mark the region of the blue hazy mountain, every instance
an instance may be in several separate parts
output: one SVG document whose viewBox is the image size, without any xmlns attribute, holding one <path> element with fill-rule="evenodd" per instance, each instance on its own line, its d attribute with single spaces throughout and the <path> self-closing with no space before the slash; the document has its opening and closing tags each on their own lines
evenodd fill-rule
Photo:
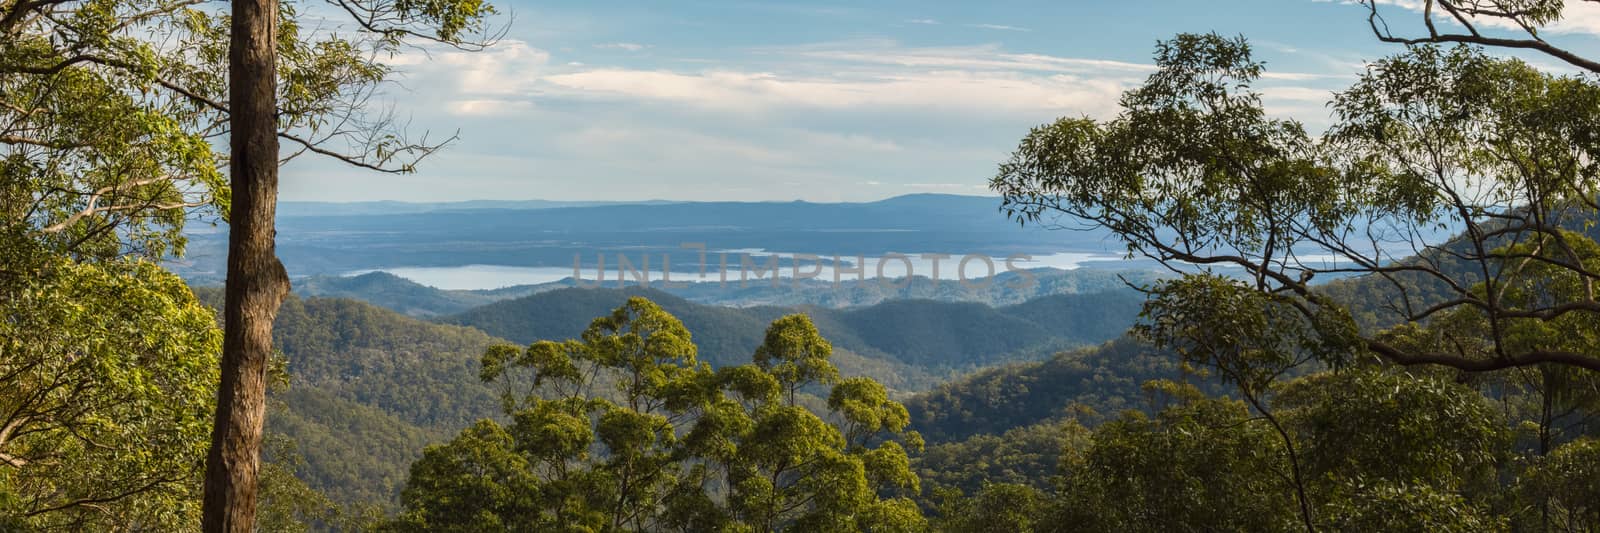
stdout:
<svg viewBox="0 0 1600 533">
<path fill-rule="evenodd" d="M 698 252 L 679 247 L 684 243 L 703 243 L 708 250 L 762 249 L 777 252 L 848 256 L 905 253 L 983 254 L 1000 257 L 1016 253 L 1044 254 L 1063 251 L 1104 251 L 1110 243 L 1105 232 L 1050 231 L 1034 226 L 1022 227 L 999 211 L 1000 200 L 994 197 L 920 194 L 862 203 L 765 202 L 655 202 L 608 204 L 545 202 L 473 202 L 446 204 L 414 204 L 375 202 L 355 204 L 289 203 L 278 219 L 278 253 L 293 276 L 333 274 L 407 266 L 434 267 L 476 264 L 571 268 L 576 258 L 587 267 L 604 254 L 651 255 L 657 263 L 665 253 L 676 266 L 698 262 Z M 188 256 L 172 265 L 175 270 L 199 282 L 216 281 L 225 261 L 225 232 L 192 233 Z"/>
<path fill-rule="evenodd" d="M 857 307 L 904 299 L 981 303 L 993 306 L 1011 305 L 1050 295 L 1098 293 L 1123 289 L 1129 284 L 1142 286 L 1171 275 L 1157 270 L 1117 270 L 1090 268 L 1068 270 L 1046 269 L 1029 270 L 1033 284 L 1019 284 L 1020 274 L 1008 272 L 997 275 L 988 283 L 966 285 L 949 280 L 936 283 L 925 277 L 894 283 L 848 283 L 835 286 L 830 281 L 808 280 L 798 283 L 784 283 L 776 287 L 763 283 L 740 288 L 737 284 L 691 283 L 676 287 L 656 287 L 661 291 L 700 304 L 740 307 L 759 306 L 809 306 L 829 308 Z M 521 285 L 485 290 L 450 290 L 433 288 L 382 270 L 351 276 L 312 276 L 293 280 L 294 291 L 303 296 L 350 298 L 363 301 L 415 317 L 432 317 L 453 314 L 498 301 L 575 286 L 571 279 L 539 284 Z M 618 283 L 608 282 L 605 288 L 618 288 Z"/>
</svg>

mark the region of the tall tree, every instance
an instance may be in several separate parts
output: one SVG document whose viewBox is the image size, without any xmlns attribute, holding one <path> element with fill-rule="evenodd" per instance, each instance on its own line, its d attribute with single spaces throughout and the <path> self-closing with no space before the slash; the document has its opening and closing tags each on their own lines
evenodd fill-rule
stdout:
<svg viewBox="0 0 1600 533">
<path fill-rule="evenodd" d="M 1439 347 L 1406 343 L 1369 331 L 1348 340 L 1352 349 L 1401 364 L 1439 364 L 1475 372 L 1552 363 L 1600 371 L 1600 345 L 1572 345 L 1554 337 L 1514 338 L 1512 332 L 1530 323 L 1552 323 L 1600 314 L 1593 286 L 1600 278 L 1560 234 L 1565 228 L 1584 232 L 1600 204 L 1600 168 L 1591 163 L 1600 150 L 1600 85 L 1583 78 L 1548 76 L 1517 60 L 1493 58 L 1470 48 L 1447 50 L 1423 46 L 1376 63 L 1332 104 L 1340 120 L 1320 139 L 1312 139 L 1296 121 L 1268 117 L 1250 86 L 1262 71 L 1242 39 L 1186 34 L 1158 47 L 1158 72 L 1123 98 L 1123 114 L 1105 123 L 1071 117 L 1033 130 L 992 182 L 1009 214 L 1026 223 L 1062 213 L 1113 230 L 1132 251 L 1177 269 L 1236 267 L 1258 292 L 1276 295 L 1311 322 L 1326 323 L 1318 329 L 1343 336 L 1355 327 L 1347 303 L 1328 298 L 1310 282 L 1317 276 L 1363 274 L 1387 289 L 1369 305 L 1392 323 L 1423 322 L 1456 309 L 1483 317 L 1484 329 L 1474 332 L 1489 350 L 1475 350 L 1472 342 Z M 1511 299 L 1507 290 L 1552 275 L 1558 269 L 1582 290 Z M 1439 239 L 1444 230 L 1462 232 L 1453 239 Z"/>
<path fill-rule="evenodd" d="M 224 315 L 225 331 L 218 402 L 204 484 L 204 530 L 215 532 L 245 532 L 255 530 L 259 459 L 266 407 L 266 368 L 272 353 L 271 338 L 272 321 L 289 288 L 288 275 L 274 253 L 274 225 L 278 178 L 278 156 L 276 89 L 277 0 L 234 0 L 232 6 L 229 53 L 230 151 L 230 174 L 232 189 Z"/>
<path fill-rule="evenodd" d="M 219 399 L 205 481 L 205 530 L 246 532 L 255 530 L 258 466 L 266 407 L 266 370 L 271 351 L 272 322 L 289 288 L 287 273 L 275 255 L 275 211 L 278 187 L 279 146 L 277 62 L 281 10 L 277 0 L 235 0 L 232 5 L 229 53 L 230 171 L 232 194 L 224 315 L 225 330 Z M 406 35 L 425 35 L 403 26 L 384 27 L 412 19 L 434 24 L 432 39 L 459 45 L 462 31 L 475 26 L 490 9 L 479 0 L 375 3 L 334 2 L 356 16 L 363 27 L 391 43 Z M 386 161 L 385 147 L 379 144 L 376 157 Z M 432 147 L 416 147 L 425 154 Z M 397 170 L 410 171 L 409 163 Z"/>
<path fill-rule="evenodd" d="M 440 144 L 409 141 L 383 113 L 366 113 L 365 104 L 390 72 L 381 61 L 412 37 L 474 50 L 492 39 L 483 22 L 493 9 L 481 0 L 333 0 L 330 9 L 349 17 L 360 30 L 352 33 L 300 32 L 298 2 L 237 2 L 231 18 L 202 1 L 118 0 L 76 2 L 14 0 L 0 3 L 0 116 L 0 143 L 6 150 L 0 209 L 7 235 L 79 261 L 112 261 L 133 254 L 156 259 L 182 251 L 181 225 L 194 209 L 209 209 L 232 222 L 220 413 L 207 485 L 207 526 L 214 529 L 250 530 L 256 458 L 260 439 L 263 364 L 270 348 L 267 331 L 287 283 L 271 245 L 279 159 L 311 152 L 377 171 L 405 172 Z M 216 150 L 214 139 L 232 134 L 229 151 Z M 287 155 L 277 149 L 280 138 L 294 147 Z M 29 271 L 7 269 L 6 275 L 17 280 Z M 232 180 L 221 177 L 226 164 Z"/>
</svg>

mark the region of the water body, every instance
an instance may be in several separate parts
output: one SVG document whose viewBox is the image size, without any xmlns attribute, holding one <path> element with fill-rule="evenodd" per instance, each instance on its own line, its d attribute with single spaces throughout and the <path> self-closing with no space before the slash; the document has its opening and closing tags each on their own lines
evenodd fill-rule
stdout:
<svg viewBox="0 0 1600 533">
<path fill-rule="evenodd" d="M 823 281 L 888 278 L 895 279 L 913 275 L 952 281 L 980 279 L 1011 270 L 1022 270 L 1038 268 L 1076 269 L 1090 263 L 1122 261 L 1122 256 L 1096 252 L 1060 252 L 1023 258 L 1018 256 L 1006 257 L 970 256 L 936 257 L 929 254 L 911 253 L 860 258 L 840 257 L 840 265 L 834 267 L 832 255 L 821 257 L 816 261 L 801 253 L 802 261 L 787 261 L 775 270 L 779 278 L 812 278 Z M 448 267 L 399 267 L 357 270 L 344 273 L 347 277 L 381 270 L 424 285 L 447 290 L 481 290 L 555 282 L 574 277 L 574 269 L 570 267 L 490 265 L 474 264 Z M 796 254 L 769 252 L 762 250 L 728 250 L 709 253 L 707 270 L 673 268 L 669 275 L 672 282 L 723 282 L 736 283 L 743 277 L 750 280 L 770 279 L 771 272 L 766 270 L 770 256 L 777 255 L 786 260 L 793 259 Z M 590 282 L 600 279 L 609 287 L 616 286 L 620 275 L 630 285 L 637 284 L 635 275 L 646 275 L 653 284 L 664 278 L 658 264 L 650 271 L 619 272 L 614 264 L 609 264 L 602 277 L 593 265 L 586 265 L 578 274 L 579 279 Z M 746 255 L 756 271 L 741 269 L 740 253 Z M 729 258 L 726 269 L 721 268 L 719 257 L 724 252 Z"/>
</svg>

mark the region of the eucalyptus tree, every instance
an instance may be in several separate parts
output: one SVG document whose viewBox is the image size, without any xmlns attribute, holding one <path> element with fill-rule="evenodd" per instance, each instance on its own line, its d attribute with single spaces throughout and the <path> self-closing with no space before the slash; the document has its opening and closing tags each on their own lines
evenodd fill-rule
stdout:
<svg viewBox="0 0 1600 533">
<path fill-rule="evenodd" d="M 1287 531 L 1303 527 L 1305 517 L 1283 459 L 1283 442 L 1270 426 L 1255 423 L 1245 402 L 1207 397 L 1191 386 L 1170 382 L 1147 383 L 1147 389 L 1172 396 L 1173 403 L 1151 416 L 1133 410 L 1095 429 L 1087 447 L 1065 450 L 1061 466 L 1061 484 L 1038 529 L 1049 531 L 1091 530 L 1096 531 Z"/>
<path fill-rule="evenodd" d="M 231 15 L 218 4 L 201 0 L 13 0 L 0 4 L 0 140 L 6 152 L 0 171 L 0 223 L 14 246 L 33 246 L 80 261 L 124 261 L 132 255 L 155 259 L 182 251 L 182 223 L 193 214 L 218 214 L 231 225 L 220 395 L 207 476 L 206 529 L 242 531 L 253 529 L 255 482 L 264 406 L 264 369 L 270 350 L 270 324 L 289 283 L 273 252 L 273 223 L 279 161 L 310 152 L 376 171 L 407 172 L 439 144 L 408 139 L 383 112 L 365 105 L 390 72 L 383 61 L 413 37 L 472 49 L 490 40 L 483 21 L 493 8 L 479 0 L 333 0 L 325 4 L 256 0 L 231 2 Z M 329 15 L 343 18 L 351 32 L 307 31 L 300 23 Z M 27 279 L 30 271 L 7 264 L 6 279 Z"/>
<path fill-rule="evenodd" d="M 1595 481 L 1600 478 L 1600 440 L 1585 438 L 1564 445 L 1530 468 L 1520 480 L 1519 493 L 1530 505 L 1542 509 L 1543 526 L 1563 531 L 1584 531 L 1600 528 L 1600 484 Z"/>
<path fill-rule="evenodd" d="M 1225 267 L 1258 291 L 1280 300 L 1351 350 L 1401 364 L 1437 364 L 1477 372 L 1550 363 L 1600 371 L 1600 345 L 1575 345 L 1553 336 L 1512 338 L 1515 329 L 1600 315 L 1593 287 L 1600 275 L 1585 263 L 1572 239 L 1588 240 L 1600 190 L 1600 168 L 1591 163 L 1600 152 L 1600 87 L 1587 79 L 1546 75 L 1517 60 L 1493 58 L 1471 48 L 1443 49 L 1421 46 L 1377 63 L 1331 103 L 1340 120 L 1317 140 L 1296 121 L 1268 117 L 1251 85 L 1262 73 L 1244 41 L 1211 35 L 1184 35 L 1159 45 L 1156 74 L 1122 99 L 1123 113 L 1106 122 L 1070 117 L 1032 130 L 990 185 L 1003 195 L 1003 210 L 1023 223 L 1048 223 L 1060 216 L 1112 230 L 1133 254 L 1141 254 L 1180 270 Z M 1423 345 L 1368 331 L 1352 334 L 1351 303 L 1391 324 L 1421 323 L 1456 310 L 1482 317 L 1481 344 Z M 1311 283 L 1315 276 L 1369 274 L 1356 301 L 1330 298 Z M 1577 290 L 1545 292 L 1536 298 L 1511 298 L 1507 290 L 1558 274 Z M 1443 229 L 1461 232 L 1448 241 L 1431 238 Z"/>
<path fill-rule="evenodd" d="M 1482 531 L 1503 530 L 1514 513 L 1501 481 L 1513 454 L 1508 424 L 1496 405 L 1474 388 L 1456 382 L 1449 373 L 1433 371 L 1412 372 L 1399 368 L 1363 365 L 1336 372 L 1322 372 L 1282 383 L 1273 406 L 1302 447 L 1303 471 L 1317 508 L 1318 524 L 1323 529 L 1339 531 L 1375 530 Z"/>
<path fill-rule="evenodd" d="M 195 529 L 201 518 L 198 467 L 203 461 L 208 440 L 221 337 L 210 310 L 196 301 L 181 279 L 147 262 L 80 263 L 42 254 L 22 272 L 30 278 L 0 287 L 0 378 L 0 530 L 84 530 L 117 531 L 140 525 L 155 530 L 183 531 Z M 6 268 L 17 268 L 25 252 L 13 247 L 4 249 Z"/>
<path fill-rule="evenodd" d="M 849 378 L 830 389 L 828 420 L 797 403 L 800 395 L 828 384 L 839 373 L 828 361 L 832 348 L 803 314 L 775 320 L 750 364 L 713 370 L 699 359 L 691 336 L 680 321 L 646 299 L 635 297 L 610 315 L 597 318 L 579 339 L 490 348 L 484 355 L 482 377 L 502 387 L 508 425 L 482 420 L 447 444 L 429 447 L 414 465 L 402 495 L 403 512 L 383 528 L 398 531 L 780 531 L 915 531 L 927 528 L 919 510 L 907 496 L 919 492 L 919 481 L 910 468 L 906 445 L 920 449 L 920 438 L 909 429 L 906 408 L 887 398 L 884 387 L 866 378 Z"/>
<path fill-rule="evenodd" d="M 1253 85 L 1263 74 L 1246 41 L 1213 35 L 1181 35 L 1157 46 L 1157 71 L 1121 100 L 1122 113 L 1107 121 L 1070 117 L 1033 129 L 991 182 L 1009 216 L 1025 224 L 1098 227 L 1112 230 L 1131 255 L 1144 255 L 1185 275 L 1151 287 L 1139 333 L 1194 363 L 1215 369 L 1277 433 L 1305 528 L 1411 527 L 1383 516 L 1452 508 L 1467 522 L 1499 528 L 1481 501 L 1466 501 L 1458 484 L 1417 485 L 1417 477 L 1384 485 L 1352 485 L 1366 491 L 1355 497 L 1322 483 L 1337 434 L 1308 440 L 1277 400 L 1296 368 L 1330 368 L 1345 374 L 1375 363 L 1448 368 L 1500 395 L 1521 387 L 1543 398 L 1536 420 L 1541 455 L 1567 440 L 1556 420 L 1592 415 L 1600 357 L 1600 304 L 1593 289 L 1600 278 L 1594 220 L 1600 209 L 1600 86 L 1589 78 L 1546 74 L 1518 60 L 1490 56 L 1479 48 L 1414 45 L 1396 56 L 1373 62 L 1351 87 L 1331 97 L 1336 123 L 1316 136 L 1295 120 L 1268 116 Z M 1399 443 L 1409 428 L 1438 428 L 1438 411 L 1457 414 L 1480 407 L 1444 387 L 1439 406 L 1418 405 L 1420 419 L 1381 431 L 1368 463 L 1397 458 L 1419 445 Z M 1357 379 L 1345 404 L 1381 398 L 1391 390 Z M 1478 458 L 1446 450 L 1418 462 L 1462 468 Z M 1538 502 L 1549 512 L 1570 507 L 1563 498 L 1548 496 Z M 1427 378 L 1404 378 L 1398 385 L 1433 387 Z M 1494 438 L 1467 442 L 1480 453 Z M 1455 438 L 1435 431 L 1416 441 Z M 1315 286 L 1313 279 L 1344 278 Z"/>
</svg>

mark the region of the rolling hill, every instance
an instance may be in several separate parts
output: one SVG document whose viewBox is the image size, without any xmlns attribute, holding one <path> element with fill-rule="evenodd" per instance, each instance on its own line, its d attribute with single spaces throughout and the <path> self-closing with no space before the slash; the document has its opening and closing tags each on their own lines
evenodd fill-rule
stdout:
<svg viewBox="0 0 1600 533">
<path fill-rule="evenodd" d="M 902 397 L 934 386 L 959 372 L 1000 362 L 1042 357 L 1060 348 L 1102 341 L 1124 331 L 1137 309 L 1139 296 L 1131 291 L 1051 296 L 1013 306 L 991 307 L 984 304 L 914 300 L 847 309 L 767 306 L 740 308 L 698 304 L 660 291 L 563 288 L 496 302 L 431 322 L 345 298 L 291 297 L 282 305 L 274 329 L 274 341 L 285 357 L 290 384 L 272 391 L 268 431 L 292 439 L 306 462 L 299 475 L 311 486 L 342 502 L 391 502 L 407 475 L 407 468 L 426 445 L 444 440 L 473 421 L 499 412 L 496 393 L 478 379 L 479 357 L 491 344 L 576 337 L 594 317 L 605 314 L 635 294 L 650 297 L 686 323 L 705 360 L 717 365 L 746 364 L 772 319 L 794 312 L 807 312 L 836 347 L 834 360 L 845 376 L 864 375 L 878 379 Z M 219 288 L 196 288 L 202 300 L 216 307 L 222 300 Z"/>
<path fill-rule="evenodd" d="M 275 388 L 270 396 L 267 432 L 291 438 L 305 463 L 298 476 L 310 486 L 341 502 L 391 502 L 406 478 L 409 467 L 426 445 L 445 440 L 470 422 L 497 412 L 497 395 L 477 379 L 480 356 L 489 345 L 503 341 L 471 328 L 426 322 L 365 303 L 342 299 L 289 297 L 284 303 L 274 325 L 274 344 L 284 354 L 290 379 L 287 388 Z M 221 306 L 221 290 L 200 288 L 195 291 L 208 305 Z"/>
<path fill-rule="evenodd" d="M 704 305 L 655 290 L 633 288 L 625 289 L 560 289 L 498 302 L 439 320 L 443 322 L 474 327 L 490 334 L 523 343 L 544 339 L 556 340 L 574 337 L 586 327 L 590 319 L 621 305 L 629 296 L 645 295 L 682 320 L 693 334 L 702 358 L 718 366 L 747 363 L 771 319 L 801 311 L 811 316 L 823 335 L 845 354 L 840 360 L 841 371 L 872 376 L 901 391 L 918 390 L 932 384 L 929 378 L 1010 361 L 1037 359 L 1066 348 L 1102 342 L 1118 336 L 1132 324 L 1143 297 L 1131 290 L 1079 295 L 1053 295 L 1015 306 L 993 307 L 977 303 L 924 300 L 897 300 L 866 307 L 833 309 L 810 306 L 736 308 Z M 899 376 L 850 367 L 855 356 L 890 363 L 902 372 Z"/>
</svg>

